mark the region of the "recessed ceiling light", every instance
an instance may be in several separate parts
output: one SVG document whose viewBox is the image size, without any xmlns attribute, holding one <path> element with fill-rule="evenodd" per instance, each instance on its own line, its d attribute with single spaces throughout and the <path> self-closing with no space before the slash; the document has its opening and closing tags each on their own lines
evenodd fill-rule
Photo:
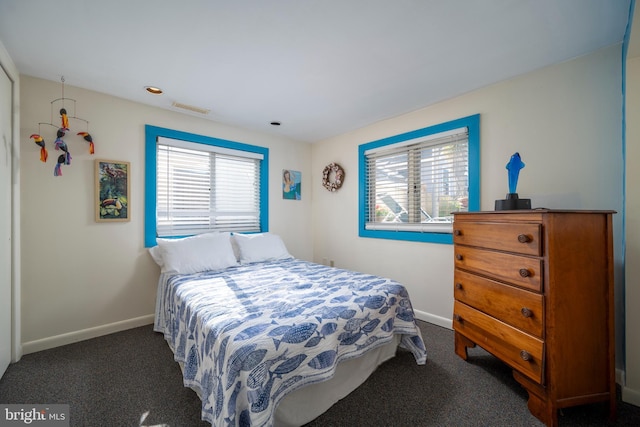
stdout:
<svg viewBox="0 0 640 427">
<path fill-rule="evenodd" d="M 281 122 L 277 121 L 272 121 L 270 124 L 274 126 L 280 126 L 281 124 Z"/>
<path fill-rule="evenodd" d="M 150 93 L 156 95 L 160 95 L 164 92 L 160 88 L 152 86 L 145 86 L 145 90 Z"/>
</svg>

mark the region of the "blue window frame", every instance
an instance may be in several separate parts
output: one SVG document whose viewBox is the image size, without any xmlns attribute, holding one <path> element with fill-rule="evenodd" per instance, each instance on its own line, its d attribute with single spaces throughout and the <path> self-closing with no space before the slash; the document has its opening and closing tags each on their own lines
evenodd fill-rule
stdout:
<svg viewBox="0 0 640 427">
<path fill-rule="evenodd" d="M 190 147 L 198 146 L 192 144 L 202 144 L 203 151 L 212 151 L 212 147 L 219 151 L 232 150 L 236 152 L 243 152 L 260 157 L 258 174 L 259 178 L 259 228 L 252 231 L 268 232 L 268 214 L 269 210 L 268 201 L 268 172 L 269 152 L 268 148 L 179 131 L 149 125 L 145 125 L 145 247 L 155 246 L 158 235 L 158 141 L 174 140 L 191 144 Z"/>
<path fill-rule="evenodd" d="M 364 237 L 452 244 L 452 233 L 452 211 L 478 211 L 480 203 L 480 115 L 473 115 L 364 144 L 359 146 L 359 236 Z"/>
</svg>

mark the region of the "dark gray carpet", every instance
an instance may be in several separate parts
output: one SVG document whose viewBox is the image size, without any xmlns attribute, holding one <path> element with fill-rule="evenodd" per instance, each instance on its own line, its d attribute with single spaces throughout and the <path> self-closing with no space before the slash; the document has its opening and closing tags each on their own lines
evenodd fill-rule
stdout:
<svg viewBox="0 0 640 427">
<path fill-rule="evenodd" d="M 19 363 L 11 364 L 0 382 L 0 403 L 62 403 L 70 405 L 72 426 L 138 426 L 141 415 L 149 410 L 145 425 L 165 424 L 174 427 L 210 426 L 200 420 L 200 401 L 192 390 L 183 387 L 180 370 L 162 336 L 153 332 L 151 325 L 24 356 Z M 427 365 L 417 366 L 410 352 L 400 351 L 395 359 L 385 363 L 359 388 L 306 427 L 354 426 L 542 426 L 540 422 L 527 411 L 527 394 L 513 378 L 510 369 L 479 348 L 470 350 L 469 362 L 463 361 L 455 355 L 453 348 L 453 331 L 419 321 L 428 351 Z M 617 422 L 609 423 L 606 403 L 565 409 L 559 417 L 560 426 L 602 426 L 607 425 L 640 426 L 640 408 L 619 401 Z"/>
</svg>

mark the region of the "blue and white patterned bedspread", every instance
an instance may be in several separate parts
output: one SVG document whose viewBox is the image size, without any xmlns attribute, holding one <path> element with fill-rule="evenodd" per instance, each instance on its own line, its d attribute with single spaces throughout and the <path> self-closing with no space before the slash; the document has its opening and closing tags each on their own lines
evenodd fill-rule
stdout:
<svg viewBox="0 0 640 427">
<path fill-rule="evenodd" d="M 194 389 L 202 399 L 202 418 L 215 426 L 272 426 L 275 407 L 286 394 L 302 386 L 331 379 L 339 361 L 361 355 L 370 349 L 391 341 L 393 334 L 402 334 L 400 346 L 412 352 L 418 364 L 426 363 L 425 345 L 414 319 L 414 313 L 406 288 L 393 280 L 334 268 L 295 259 L 253 264 L 229 268 L 220 272 L 208 272 L 186 275 L 162 275 L 160 279 L 154 329 L 163 333 L 177 360 L 183 364 L 184 384 Z"/>
</svg>

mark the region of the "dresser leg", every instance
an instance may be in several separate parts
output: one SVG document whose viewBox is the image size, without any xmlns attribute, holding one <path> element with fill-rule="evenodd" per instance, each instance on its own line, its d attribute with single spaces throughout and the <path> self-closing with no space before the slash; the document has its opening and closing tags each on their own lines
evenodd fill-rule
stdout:
<svg viewBox="0 0 640 427">
<path fill-rule="evenodd" d="M 460 334 L 456 331 L 454 335 L 455 345 L 455 353 L 464 360 L 467 360 L 468 356 L 467 352 L 467 348 L 472 348 L 476 346 L 476 344 L 464 336 Z"/>
<path fill-rule="evenodd" d="M 528 406 L 530 413 L 541 421 L 548 427 L 554 427 L 558 426 L 557 410 L 554 406 L 537 396 L 529 390 L 527 390 L 529 394 Z"/>
<path fill-rule="evenodd" d="M 527 391 L 529 396 L 528 403 L 528 408 L 531 413 L 548 427 L 556 427 L 558 424 L 557 410 L 558 408 L 547 399 L 546 390 L 538 384 L 533 382 L 521 374 L 517 371 L 513 371 L 513 375 L 517 382 Z"/>
<path fill-rule="evenodd" d="M 614 381 L 614 385 L 612 386 L 612 390 L 610 394 L 609 403 L 609 419 L 611 422 L 615 422 L 617 417 L 617 411 L 616 407 L 617 403 L 616 396 L 617 398 L 617 390 Z"/>
</svg>

